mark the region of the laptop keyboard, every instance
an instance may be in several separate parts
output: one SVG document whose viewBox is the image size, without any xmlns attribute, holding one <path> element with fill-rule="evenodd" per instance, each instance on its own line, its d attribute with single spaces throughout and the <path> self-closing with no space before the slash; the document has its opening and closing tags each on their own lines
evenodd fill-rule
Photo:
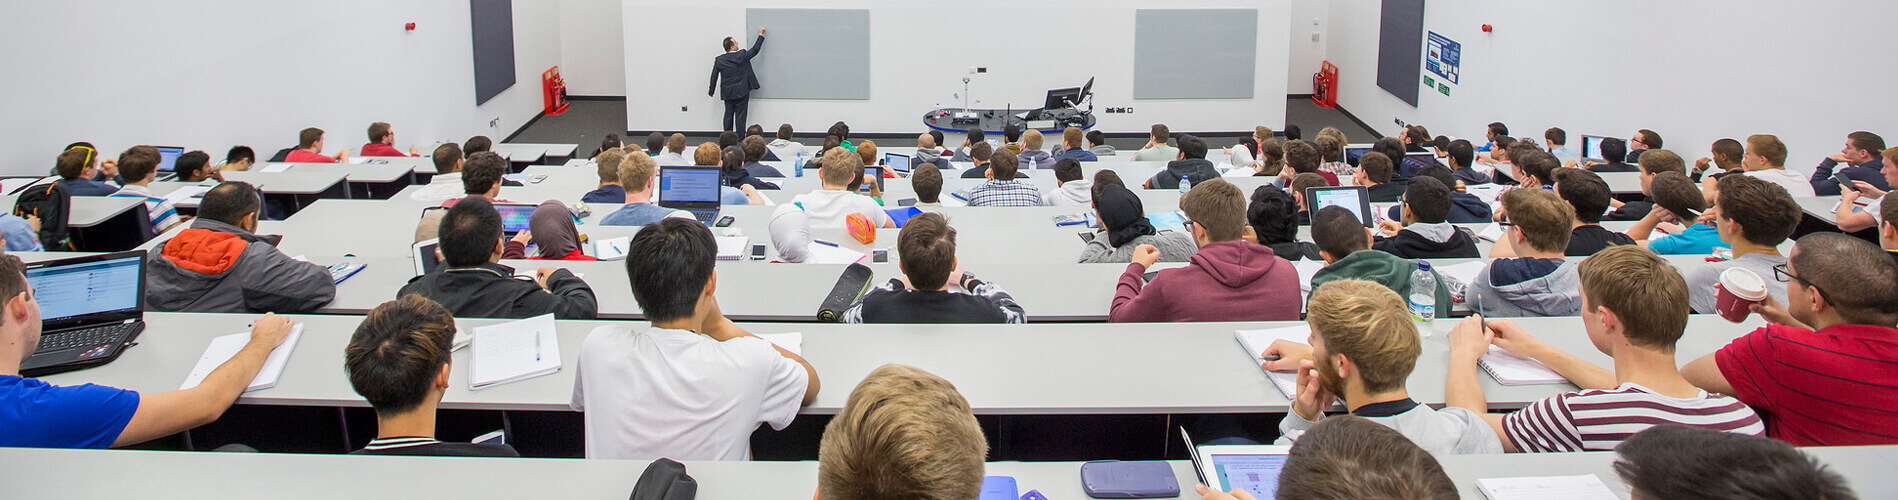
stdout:
<svg viewBox="0 0 1898 500">
<path fill-rule="evenodd" d="M 48 334 L 42 338 L 35 354 L 54 352 L 75 348 L 90 347 L 116 342 L 128 335 L 136 325 L 135 323 L 123 323 L 77 330 L 72 330 Z"/>
</svg>

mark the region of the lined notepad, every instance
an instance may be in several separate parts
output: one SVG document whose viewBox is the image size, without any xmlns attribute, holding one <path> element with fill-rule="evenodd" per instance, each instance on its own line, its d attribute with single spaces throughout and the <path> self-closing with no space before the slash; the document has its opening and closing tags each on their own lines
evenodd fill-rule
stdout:
<svg viewBox="0 0 1898 500">
<path fill-rule="evenodd" d="M 630 237 L 618 237 L 595 240 L 594 245 L 595 258 L 602 261 L 617 260 L 623 259 L 627 256 L 627 252 L 630 247 Z"/>
<path fill-rule="evenodd" d="M 214 338 L 200 359 L 181 386 L 180 390 L 195 388 L 211 373 L 235 356 L 249 343 L 251 333 L 243 332 Z M 304 329 L 304 325 L 299 323 L 294 325 L 284 341 L 270 353 L 263 366 L 247 387 L 246 391 L 269 389 L 276 385 Z"/>
<path fill-rule="evenodd" d="M 480 389 L 555 373 L 562 367 L 554 316 L 547 314 L 517 321 L 476 327 L 472 335 L 469 375 L 470 389 Z"/>
<path fill-rule="evenodd" d="M 1491 223 L 1476 234 L 1477 238 L 1493 242 L 1499 242 L 1503 236 L 1504 232 L 1502 228 L 1499 224 Z"/>
<path fill-rule="evenodd" d="M 742 236 L 715 236 L 716 252 L 716 260 L 739 260 L 748 256 L 751 238 Z"/>
<path fill-rule="evenodd" d="M 1282 339 L 1303 344 L 1309 340 L 1310 331 L 1308 326 L 1298 326 L 1271 329 L 1251 330 L 1236 330 L 1235 336 L 1239 344 L 1255 362 L 1262 365 L 1265 361 L 1262 356 L 1265 350 L 1276 340 Z M 1265 371 L 1269 379 L 1288 399 L 1295 399 L 1297 374 L 1292 372 L 1283 372 Z"/>
<path fill-rule="evenodd" d="M 1479 490 L 1490 500 L 1509 500 L 1524 499 L 1547 500 L 1610 500 L 1618 498 L 1595 474 L 1586 475 L 1497 478 L 1481 478 L 1477 480 Z"/>
<path fill-rule="evenodd" d="M 811 264 L 851 264 L 859 262 L 865 259 L 867 255 L 852 249 L 818 243 L 812 243 L 807 250 L 807 256 L 804 263 Z"/>
<path fill-rule="evenodd" d="M 1516 356 L 1499 347 L 1491 345 L 1487 353 L 1479 359 L 1479 366 L 1502 385 L 1528 385 L 1568 383 L 1567 379 L 1545 365 L 1533 359 Z"/>
</svg>

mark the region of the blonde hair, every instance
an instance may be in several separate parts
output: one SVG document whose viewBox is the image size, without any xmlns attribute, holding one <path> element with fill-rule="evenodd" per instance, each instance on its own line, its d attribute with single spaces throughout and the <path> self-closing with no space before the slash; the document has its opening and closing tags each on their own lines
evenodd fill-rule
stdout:
<svg viewBox="0 0 1898 500">
<path fill-rule="evenodd" d="M 1518 231 L 1522 233 L 1529 246 L 1536 250 L 1547 252 L 1565 251 L 1571 238 L 1575 212 L 1573 206 L 1554 193 L 1541 189 L 1515 189 L 1504 193 L 1502 200 L 1503 207 Z"/>
<path fill-rule="evenodd" d="M 1670 353 L 1684 332 L 1689 312 L 1678 305 L 1688 303 L 1689 291 L 1681 274 L 1672 264 L 1649 250 L 1635 245 L 1620 245 L 1607 248 L 1582 261 L 1578 268 L 1585 308 L 1602 307 L 1614 312 L 1622 323 L 1624 336 L 1636 347 Z"/>
<path fill-rule="evenodd" d="M 946 379 L 910 366 L 891 364 L 878 367 L 853 389 L 845 405 L 825 428 L 819 448 L 818 497 L 827 500 L 844 500 L 889 498 L 963 500 L 977 497 L 985 475 L 986 439 L 966 399 Z"/>
<path fill-rule="evenodd" d="M 1402 389 L 1421 352 L 1421 339 L 1415 324 L 1408 314 L 1404 299 L 1382 284 L 1365 280 L 1347 279 L 1325 283 L 1316 288 L 1311 294 L 1307 319 L 1314 336 L 1322 337 L 1328 354 L 1342 355 L 1355 364 L 1366 391 L 1373 393 Z"/>
<path fill-rule="evenodd" d="M 594 158 L 598 175 L 602 182 L 619 182 L 619 167 L 628 156 L 627 152 L 617 148 L 612 148 L 604 151 Z"/>
<path fill-rule="evenodd" d="M 626 192 L 633 193 L 642 192 L 647 189 L 658 168 L 655 160 L 649 155 L 644 152 L 634 152 L 629 155 L 621 162 L 618 173 L 618 177 Z"/>
<path fill-rule="evenodd" d="M 1044 136 L 1039 130 L 1029 129 L 1024 134 L 1022 142 L 1024 148 L 1029 149 L 1038 150 L 1042 148 L 1044 143 Z"/>
<path fill-rule="evenodd" d="M 849 184 L 854 176 L 862 175 L 863 164 L 860 156 L 856 153 L 836 146 L 825 152 L 821 158 L 820 173 L 822 182 L 827 185 L 845 186 Z"/>
<path fill-rule="evenodd" d="M 722 159 L 722 150 L 716 143 L 706 142 L 698 146 L 694 152 L 694 164 L 697 166 L 714 166 L 719 165 Z"/>
</svg>

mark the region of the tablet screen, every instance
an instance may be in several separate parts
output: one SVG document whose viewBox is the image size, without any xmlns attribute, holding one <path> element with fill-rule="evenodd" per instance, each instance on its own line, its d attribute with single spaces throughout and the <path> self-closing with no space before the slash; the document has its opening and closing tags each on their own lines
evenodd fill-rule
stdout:
<svg viewBox="0 0 1898 500">
<path fill-rule="evenodd" d="M 1280 472 L 1289 456 L 1280 454 L 1242 455 L 1229 455 L 1211 454 L 1210 459 L 1215 481 L 1222 483 L 1221 490 L 1226 491 L 1237 489 L 1243 490 L 1258 498 L 1274 498 Z"/>
<path fill-rule="evenodd" d="M 1323 208 L 1331 206 L 1340 206 L 1350 211 L 1369 228 L 1372 224 L 1372 220 L 1367 197 L 1367 191 L 1362 187 L 1339 187 L 1335 188 L 1313 188 L 1307 189 L 1308 206 L 1311 212 L 1315 213 Z"/>
</svg>

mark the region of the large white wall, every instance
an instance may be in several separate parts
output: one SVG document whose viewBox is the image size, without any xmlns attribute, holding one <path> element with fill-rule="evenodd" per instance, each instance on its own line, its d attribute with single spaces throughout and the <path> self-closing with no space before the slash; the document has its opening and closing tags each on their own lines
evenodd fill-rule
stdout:
<svg viewBox="0 0 1898 500">
<path fill-rule="evenodd" d="M 1867 20 L 1898 18 L 1898 3 L 1830 0 L 1791 3 L 1771 0 L 1520 2 L 1497 0 L 1429 0 L 1424 27 L 1463 43 L 1461 81 L 1448 97 L 1425 88 L 1415 109 L 1375 85 L 1379 0 L 1331 0 L 1326 55 L 1341 67 L 1340 105 L 1387 135 L 1396 131 L 1395 118 L 1427 126 L 1434 133 L 1481 139 L 1487 122 L 1503 121 L 1514 135 L 1540 138 L 1544 129 L 1556 125 L 1568 131 L 1572 147 L 1579 147 L 1579 134 L 1628 136 L 1641 127 L 1658 131 L 1669 148 L 1691 159 L 1703 157 L 1714 139 L 1761 133 L 1778 134 L 1790 147 L 1789 167 L 1809 172 L 1821 157 L 1838 153 L 1848 132 L 1868 129 L 1898 140 L 1898 101 L 1891 98 L 1898 67 L 1888 63 L 1898 52 L 1898 45 Z M 1493 34 L 1480 33 L 1482 23 L 1496 26 Z"/>
<path fill-rule="evenodd" d="M 558 0 L 561 70 L 571 96 L 626 96 L 626 60 L 622 36 L 624 32 L 621 4 L 622 0 Z"/>
<path fill-rule="evenodd" d="M 759 6 L 779 8 L 866 8 L 871 10 L 871 100 L 752 100 L 749 121 L 762 124 L 791 123 L 800 131 L 822 130 L 838 119 L 850 122 L 854 132 L 913 132 L 925 129 L 920 116 L 931 109 L 955 105 L 969 66 L 987 66 L 989 73 L 975 76 L 970 89 L 980 108 L 1038 107 L 1047 89 L 1079 85 L 1094 75 L 1099 128 L 1109 131 L 1143 131 L 1157 121 L 1192 130 L 1236 131 L 1284 123 L 1291 36 L 1283 30 L 1291 18 L 1290 0 L 1184 0 L 1167 3 L 1164 8 L 1257 8 L 1260 16 L 1254 99 L 1244 100 L 1132 100 L 1133 9 L 1161 7 L 1149 1 L 1101 0 L 1085 4 L 1043 4 L 993 0 L 969 0 L 952 5 L 862 0 L 808 0 Z M 745 6 L 735 2 L 702 3 L 623 0 L 625 55 L 641 62 L 626 66 L 627 123 L 630 130 L 717 130 L 723 104 L 704 93 L 712 59 L 719 53 L 718 39 L 744 35 Z M 1133 114 L 1104 114 L 1109 106 L 1136 108 Z M 772 57 L 769 43 L 761 57 Z"/>
<path fill-rule="evenodd" d="M 0 20 L 0 48 L 11 71 L 0 86 L 0 175 L 45 174 L 63 145 L 79 140 L 92 141 L 112 156 L 134 144 L 174 145 L 205 150 L 219 160 L 232 144 L 250 145 L 262 156 L 295 144 L 299 129 L 315 125 L 328 131 L 328 150 L 361 146 L 369 123 L 384 120 L 393 123 L 400 147 L 485 134 L 499 141 L 541 111 L 540 73 L 560 60 L 559 16 L 554 2 L 514 1 L 517 84 L 482 106 L 474 105 L 469 7 L 463 0 L 343 0 L 312 4 L 223 0 L 194 2 L 187 8 L 172 2 L 103 0 L 83 2 L 18 2 Z M 417 22 L 418 31 L 404 32 L 406 22 Z"/>
</svg>

